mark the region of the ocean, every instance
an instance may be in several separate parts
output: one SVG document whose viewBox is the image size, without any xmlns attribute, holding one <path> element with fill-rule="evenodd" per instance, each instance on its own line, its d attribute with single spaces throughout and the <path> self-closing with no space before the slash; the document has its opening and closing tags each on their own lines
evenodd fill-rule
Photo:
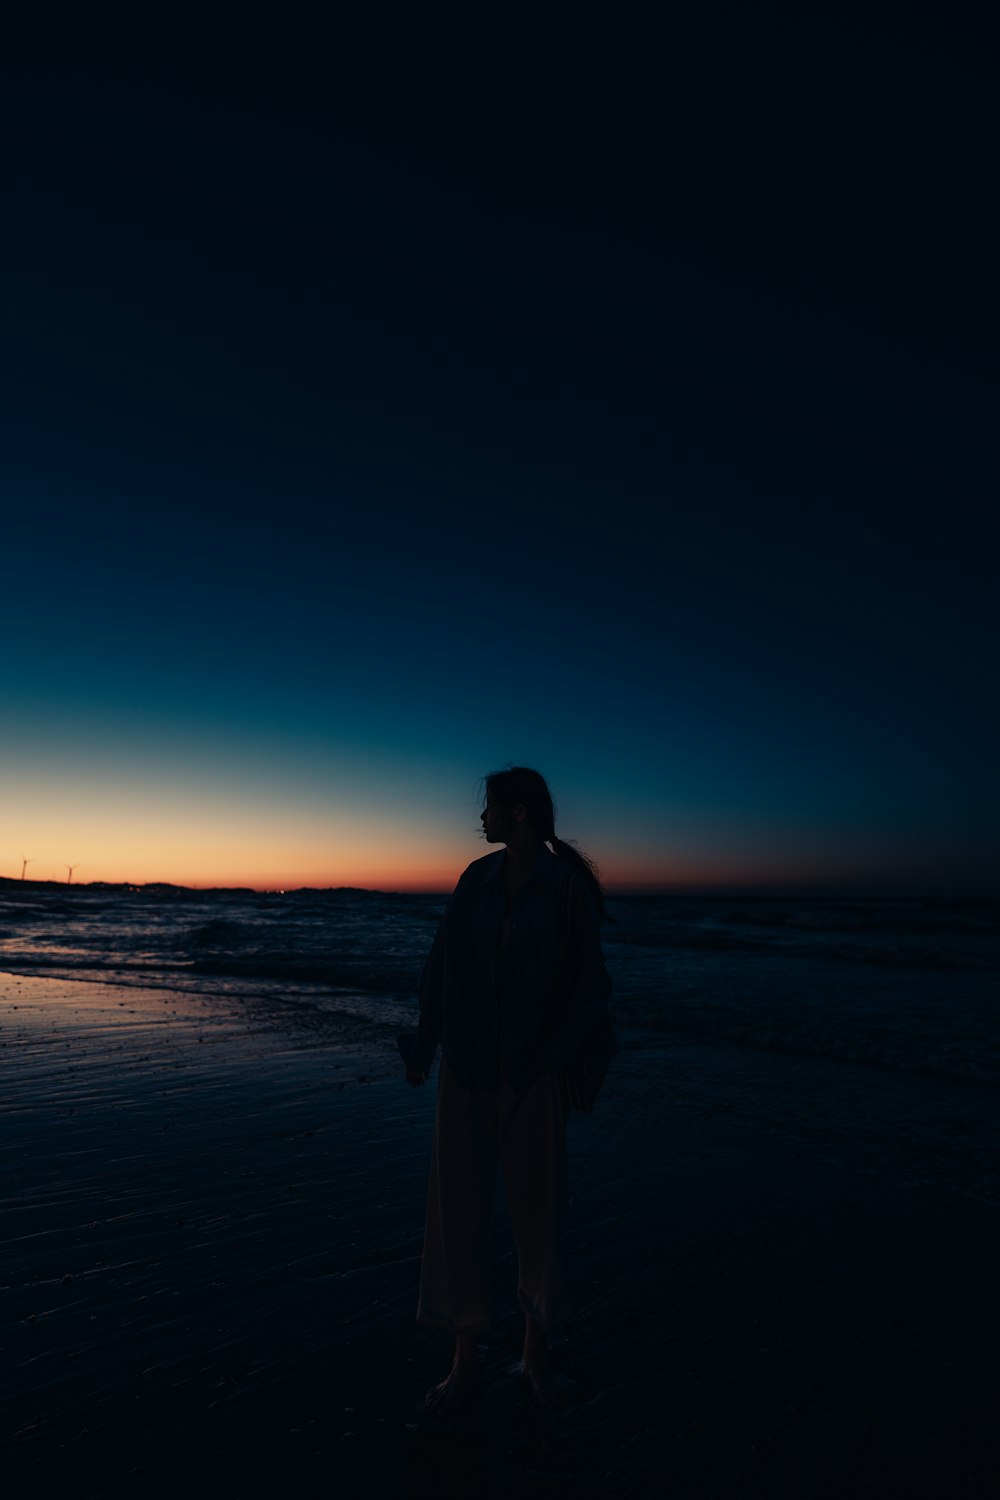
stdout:
<svg viewBox="0 0 1000 1500">
<path fill-rule="evenodd" d="M 629 1055 L 663 1071 L 665 1084 L 702 1110 L 727 1110 L 801 1139 L 861 1140 L 876 1169 L 889 1152 L 910 1171 L 1000 1203 L 1000 1170 L 994 1158 L 1000 1055 L 1000 902 L 994 900 L 840 899 L 797 896 L 612 895 L 604 948 L 614 983 L 613 1014 L 623 1046 L 615 1070 L 627 1072 Z M 392 1037 L 415 1022 L 417 981 L 446 897 L 342 889 L 275 892 L 0 882 L 0 971 L 237 997 L 262 1013 L 279 1014 L 319 1043 L 366 1035 L 392 1051 Z"/>
</svg>

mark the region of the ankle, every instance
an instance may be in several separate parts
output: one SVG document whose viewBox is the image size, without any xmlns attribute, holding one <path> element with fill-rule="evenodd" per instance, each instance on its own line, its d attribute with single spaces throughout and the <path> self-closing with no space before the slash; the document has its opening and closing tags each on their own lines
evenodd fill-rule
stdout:
<svg viewBox="0 0 1000 1500">
<path fill-rule="evenodd" d="M 456 1341 L 454 1361 L 456 1365 L 473 1365 L 477 1362 L 478 1354 L 476 1339 L 474 1334 L 456 1334 Z"/>
<path fill-rule="evenodd" d="M 533 1353 L 544 1353 L 547 1348 L 547 1340 L 545 1332 L 533 1319 L 527 1317 L 525 1326 L 524 1343 L 524 1349 Z"/>
</svg>

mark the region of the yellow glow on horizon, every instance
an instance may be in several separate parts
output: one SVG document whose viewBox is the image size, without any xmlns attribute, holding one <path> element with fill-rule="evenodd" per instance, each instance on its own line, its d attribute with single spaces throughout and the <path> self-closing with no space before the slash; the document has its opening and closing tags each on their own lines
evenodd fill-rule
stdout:
<svg viewBox="0 0 1000 1500">
<path fill-rule="evenodd" d="M 66 881 L 68 864 L 75 863 L 74 884 L 97 882 L 143 884 L 162 882 L 193 887 L 246 886 L 258 889 L 353 886 L 375 889 L 450 890 L 464 866 L 480 852 L 474 847 L 452 853 L 403 842 L 390 844 L 382 838 L 362 844 L 332 837 L 325 849 L 296 848 L 296 842 L 232 837 L 220 838 L 195 847 L 186 839 L 161 834 L 154 839 L 123 836 L 98 848 L 90 847 L 84 860 L 78 841 L 70 846 L 74 858 L 64 859 L 49 852 L 31 854 L 45 845 L 24 843 L 23 854 L 30 857 L 25 876 L 30 880 Z M 16 880 L 21 876 L 22 856 L 7 849 L 0 863 L 0 874 Z"/>
<path fill-rule="evenodd" d="M 126 786 L 119 795 L 35 799 L 33 808 L 5 818 L 0 856 L 0 874 L 17 880 L 26 856 L 28 879 L 65 881 L 69 864 L 75 864 L 74 883 L 170 883 L 197 887 L 240 885 L 264 889 L 343 885 L 415 889 L 450 889 L 464 864 L 478 853 L 473 835 L 466 850 L 456 847 L 455 839 L 388 809 L 373 814 L 355 804 L 319 806 L 314 813 L 261 798 L 224 801 L 173 789 L 139 795 Z"/>
</svg>

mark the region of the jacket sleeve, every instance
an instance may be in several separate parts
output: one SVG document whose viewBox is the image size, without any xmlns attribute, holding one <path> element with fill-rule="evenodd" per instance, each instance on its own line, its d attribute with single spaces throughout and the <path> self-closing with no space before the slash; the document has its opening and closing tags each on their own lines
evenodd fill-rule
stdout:
<svg viewBox="0 0 1000 1500">
<path fill-rule="evenodd" d="M 601 940 L 599 919 L 595 903 L 583 879 L 571 878 L 569 888 L 569 958 L 571 974 L 569 1014 L 554 1028 L 542 1051 L 543 1067 L 557 1072 L 572 1063 L 579 1045 L 606 1011 L 612 990 L 612 981 L 606 969 Z"/>
<path fill-rule="evenodd" d="M 443 979 L 447 921 L 451 903 L 449 902 L 434 939 L 430 953 L 424 966 L 419 988 L 420 1015 L 416 1037 L 410 1057 L 410 1066 L 427 1073 L 433 1062 L 443 1025 Z"/>
<path fill-rule="evenodd" d="M 468 869 L 460 878 L 447 904 L 422 973 L 419 989 L 419 1023 L 410 1058 L 410 1065 L 427 1073 L 432 1065 L 443 1026 L 443 1002 L 445 963 L 449 926 L 455 920 L 457 910 L 468 887 Z"/>
</svg>

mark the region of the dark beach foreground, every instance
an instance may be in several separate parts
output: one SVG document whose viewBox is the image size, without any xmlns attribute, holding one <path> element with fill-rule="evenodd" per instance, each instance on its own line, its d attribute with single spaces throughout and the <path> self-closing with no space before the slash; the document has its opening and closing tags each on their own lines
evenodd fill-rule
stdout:
<svg viewBox="0 0 1000 1500">
<path fill-rule="evenodd" d="M 802 1057 L 674 1038 L 658 1046 L 628 1035 L 596 1113 L 571 1123 L 572 1216 L 568 1251 L 578 1316 L 552 1352 L 565 1399 L 549 1414 L 535 1408 L 516 1376 L 515 1262 L 501 1202 L 494 1241 L 497 1324 L 481 1342 L 484 1378 L 477 1405 L 450 1427 L 422 1415 L 423 1391 L 446 1371 L 449 1342 L 414 1322 L 434 1091 L 403 1085 L 390 1039 L 320 1038 L 245 1010 L 237 1000 L 14 976 L 0 977 L 2 1221 L 0 1236 L 4 1493 L 9 1496 L 646 1495 L 667 1486 L 674 1497 L 986 1496 L 993 1493 L 998 1375 L 997 1210 L 926 1163 L 913 1128 L 927 1106 L 947 1114 L 950 1084 Z M 989 1091 L 961 1122 L 975 1156 L 996 1103 Z M 782 1129 L 780 1100 L 807 1092 L 817 1106 L 791 1130 Z"/>
</svg>

